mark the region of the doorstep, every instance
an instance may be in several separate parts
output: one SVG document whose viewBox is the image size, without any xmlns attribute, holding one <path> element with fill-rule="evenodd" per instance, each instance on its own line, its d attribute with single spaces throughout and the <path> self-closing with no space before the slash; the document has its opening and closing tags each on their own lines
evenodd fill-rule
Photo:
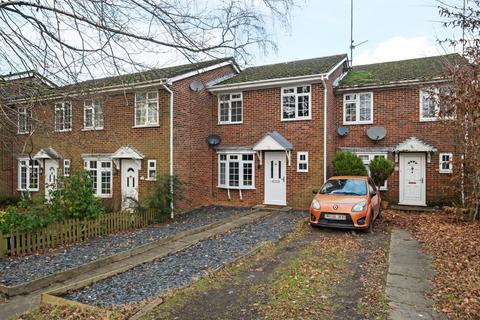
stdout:
<svg viewBox="0 0 480 320">
<path fill-rule="evenodd" d="M 406 205 L 391 205 L 387 208 L 394 210 L 405 211 L 424 212 L 438 212 L 440 208 L 436 207 L 414 206 Z"/>
</svg>

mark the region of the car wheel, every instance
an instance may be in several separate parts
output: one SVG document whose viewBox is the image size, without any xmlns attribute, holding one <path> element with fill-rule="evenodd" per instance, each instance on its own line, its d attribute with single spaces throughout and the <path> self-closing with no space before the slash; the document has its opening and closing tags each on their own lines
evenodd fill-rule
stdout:
<svg viewBox="0 0 480 320">
<path fill-rule="evenodd" d="M 374 225 L 374 219 L 373 215 L 372 215 L 367 229 L 364 229 L 365 233 L 369 233 L 369 234 L 373 233 Z"/>
</svg>

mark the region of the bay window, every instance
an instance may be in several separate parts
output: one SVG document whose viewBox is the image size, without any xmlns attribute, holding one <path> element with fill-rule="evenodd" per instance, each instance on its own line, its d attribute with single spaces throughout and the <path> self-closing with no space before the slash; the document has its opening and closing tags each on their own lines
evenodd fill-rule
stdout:
<svg viewBox="0 0 480 320">
<path fill-rule="evenodd" d="M 248 154 L 219 154 L 218 179 L 218 187 L 222 188 L 241 189 L 254 189 L 254 153 Z"/>
</svg>

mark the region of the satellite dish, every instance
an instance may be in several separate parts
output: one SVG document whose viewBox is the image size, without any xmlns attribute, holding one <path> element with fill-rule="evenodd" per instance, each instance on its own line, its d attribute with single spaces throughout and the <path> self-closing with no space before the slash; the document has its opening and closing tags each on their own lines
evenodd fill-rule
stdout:
<svg viewBox="0 0 480 320">
<path fill-rule="evenodd" d="M 383 127 L 372 127 L 367 130 L 367 135 L 371 140 L 376 141 L 382 140 L 386 135 L 386 129 Z"/>
<path fill-rule="evenodd" d="M 214 146 L 218 145 L 221 141 L 221 139 L 219 135 L 215 134 L 212 134 L 208 136 L 207 141 L 210 146 Z"/>
<path fill-rule="evenodd" d="M 349 129 L 346 127 L 339 127 L 338 129 L 337 127 L 337 132 L 339 136 L 343 137 L 345 136 L 349 133 Z"/>
<path fill-rule="evenodd" d="M 190 85 L 190 89 L 195 92 L 198 92 L 204 88 L 204 86 L 200 81 L 194 80 Z"/>
</svg>

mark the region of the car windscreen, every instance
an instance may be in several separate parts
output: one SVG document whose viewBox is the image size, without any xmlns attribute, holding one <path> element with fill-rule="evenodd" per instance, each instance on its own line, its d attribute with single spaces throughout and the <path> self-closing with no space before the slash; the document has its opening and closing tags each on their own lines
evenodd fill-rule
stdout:
<svg viewBox="0 0 480 320">
<path fill-rule="evenodd" d="M 367 195 L 367 186 L 365 180 L 347 179 L 331 179 L 333 180 L 328 180 L 322 188 L 319 194 L 336 195 L 347 195 L 362 196 Z"/>
</svg>

